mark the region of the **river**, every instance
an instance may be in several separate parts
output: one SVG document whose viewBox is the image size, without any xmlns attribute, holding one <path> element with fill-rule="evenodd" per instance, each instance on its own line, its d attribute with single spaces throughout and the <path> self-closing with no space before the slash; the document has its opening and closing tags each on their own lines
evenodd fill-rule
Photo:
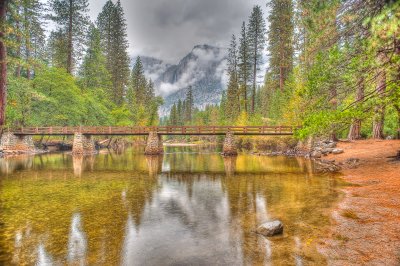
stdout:
<svg viewBox="0 0 400 266">
<path fill-rule="evenodd" d="M 314 173 L 311 161 L 299 158 L 269 157 L 242 154 L 233 158 L 222 158 L 214 148 L 184 147 L 167 147 L 164 156 L 144 157 L 142 148 L 131 148 L 119 153 L 109 152 L 87 157 L 74 157 L 66 153 L 47 154 L 0 159 L 0 264 L 11 265 L 207 265 L 301 265 L 312 263 L 319 265 L 326 263 L 324 257 L 318 253 L 316 247 L 329 224 L 329 210 L 338 199 L 341 181 L 331 175 L 319 175 Z M 272 219 L 280 219 L 284 225 L 284 235 L 266 239 L 254 232 L 258 225 Z"/>
</svg>

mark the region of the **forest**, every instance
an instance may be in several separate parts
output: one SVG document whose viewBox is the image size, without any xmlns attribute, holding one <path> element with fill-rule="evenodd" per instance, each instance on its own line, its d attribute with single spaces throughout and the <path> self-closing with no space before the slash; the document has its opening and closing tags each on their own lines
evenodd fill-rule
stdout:
<svg viewBox="0 0 400 266">
<path fill-rule="evenodd" d="M 229 78 L 226 91 L 219 106 L 209 106 L 203 111 L 186 107 L 188 100 L 183 103 L 179 102 L 172 108 L 169 123 L 174 124 L 179 123 L 237 125 L 297 125 L 303 127 L 296 133 L 299 138 L 315 135 L 329 136 L 333 139 L 342 138 L 357 139 L 369 137 L 379 139 L 387 137 L 400 137 L 400 3 L 396 1 L 314 1 L 270 0 L 267 5 L 270 12 L 265 20 L 261 8 L 256 5 L 247 22 L 243 22 L 239 38 L 233 35 L 229 50 L 228 66 Z M 267 53 L 268 67 L 266 71 L 260 68 L 265 49 Z M 260 75 L 264 77 L 264 83 L 260 85 L 256 81 Z M 193 117 L 191 121 L 187 117 Z"/>
<path fill-rule="evenodd" d="M 140 58 L 135 61 L 131 70 L 128 52 L 127 29 L 125 16 L 120 2 L 107 1 L 95 23 L 90 22 L 88 14 L 88 0 L 50 0 L 46 6 L 40 0 L 17 0 L 15 1 L 2 1 L 2 15 L 1 31 L 3 51 L 5 47 L 7 59 L 2 55 L 3 69 L 7 66 L 7 79 L 3 73 L 1 87 L 3 94 L 7 94 L 6 120 L 4 124 L 11 127 L 57 125 L 63 126 L 72 125 L 153 125 L 158 123 L 158 106 L 162 104 L 162 99 L 155 96 L 153 82 L 144 76 L 142 64 Z M 47 36 L 45 30 L 50 22 L 56 28 Z"/>
<path fill-rule="evenodd" d="M 126 126 L 167 124 L 172 125 L 283 125 L 302 126 L 296 133 L 298 138 L 319 135 L 348 139 L 400 137 L 400 1 L 324 0 L 320 1 L 292 0 L 266 0 L 268 14 L 264 14 L 260 6 L 254 6 L 248 20 L 238 27 L 239 36 L 233 35 L 229 45 L 228 66 L 229 81 L 219 105 L 211 105 L 202 110 L 195 108 L 191 86 L 187 90 L 186 99 L 177 101 L 173 106 L 168 117 L 159 117 L 158 110 L 164 100 L 155 94 L 154 82 L 145 76 L 140 56 L 132 63 L 128 53 L 127 26 L 124 11 L 120 2 L 108 0 L 93 24 L 88 17 L 88 0 L 51 0 L 45 5 L 40 0 L 0 0 L 0 68 L 1 72 L 0 89 L 0 124 L 8 127 L 59 125 L 122 125 Z M 56 25 L 49 35 L 45 32 L 49 24 Z M 268 63 L 268 69 L 262 69 L 263 63 Z M 262 77 L 262 85 L 257 81 Z"/>
</svg>

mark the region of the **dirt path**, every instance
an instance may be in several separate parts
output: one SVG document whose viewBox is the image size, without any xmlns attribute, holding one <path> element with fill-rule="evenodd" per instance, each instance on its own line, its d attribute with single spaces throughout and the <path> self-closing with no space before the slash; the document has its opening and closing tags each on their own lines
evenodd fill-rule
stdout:
<svg viewBox="0 0 400 266">
<path fill-rule="evenodd" d="M 359 165 L 354 168 L 347 166 L 342 170 L 343 178 L 354 185 L 344 189 L 345 197 L 332 214 L 333 222 L 330 238 L 320 245 L 320 249 L 329 259 L 329 265 L 400 265 L 400 161 L 394 162 L 386 157 L 395 155 L 400 148 L 400 140 L 384 141 L 367 140 L 347 143 L 339 143 L 338 147 L 346 152 L 339 155 L 330 155 L 327 159 L 333 159 L 337 162 L 344 162 L 350 158 L 356 158 L 360 159 Z"/>
</svg>

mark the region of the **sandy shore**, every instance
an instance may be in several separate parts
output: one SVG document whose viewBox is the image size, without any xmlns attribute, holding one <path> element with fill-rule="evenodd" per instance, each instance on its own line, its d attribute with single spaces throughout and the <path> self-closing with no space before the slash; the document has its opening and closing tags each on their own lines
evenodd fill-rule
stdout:
<svg viewBox="0 0 400 266">
<path fill-rule="evenodd" d="M 400 148 L 400 140 L 385 141 L 366 140 L 346 143 L 346 142 L 339 143 L 338 147 L 344 150 L 344 154 L 336 155 L 331 155 L 327 158 L 339 162 L 343 162 L 351 158 L 361 159 L 356 167 L 345 167 L 342 171 L 344 180 L 355 185 L 344 188 L 345 196 L 339 205 L 334 210 L 332 214 L 333 224 L 328 239 L 322 240 L 319 246 L 320 251 L 328 257 L 329 265 L 400 265 L 400 163 L 387 158 L 395 155 Z"/>
</svg>

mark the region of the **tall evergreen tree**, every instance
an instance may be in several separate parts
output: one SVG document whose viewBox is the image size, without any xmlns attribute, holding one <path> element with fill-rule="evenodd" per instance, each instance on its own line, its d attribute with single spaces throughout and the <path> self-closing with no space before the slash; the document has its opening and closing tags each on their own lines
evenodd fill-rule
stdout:
<svg viewBox="0 0 400 266">
<path fill-rule="evenodd" d="M 240 113 L 240 93 L 239 89 L 238 70 L 238 55 L 237 44 L 235 35 L 233 35 L 228 53 L 228 67 L 229 83 L 228 83 L 226 96 L 229 103 L 225 106 L 226 108 L 225 113 L 228 119 L 232 121 L 235 120 Z"/>
<path fill-rule="evenodd" d="M 177 125 L 178 121 L 177 109 L 176 104 L 173 104 L 173 105 L 170 112 L 170 117 L 169 124 L 174 126 Z"/>
<path fill-rule="evenodd" d="M 185 102 L 186 103 L 185 108 L 185 115 L 186 115 L 185 119 L 187 122 L 191 122 L 193 118 L 194 104 L 193 91 L 192 86 L 189 86 L 187 90 Z"/>
<path fill-rule="evenodd" d="M 49 37 L 48 40 L 47 46 L 48 54 L 48 58 L 50 65 L 51 66 L 59 68 L 65 68 L 67 64 L 67 57 L 68 59 L 67 51 L 68 50 L 64 48 L 67 46 L 67 40 L 65 32 L 61 29 L 57 29 L 59 30 L 53 31 L 51 32 Z"/>
<path fill-rule="evenodd" d="M 32 71 L 35 72 L 35 68 L 39 65 L 44 62 L 46 53 L 45 48 L 45 32 L 43 28 L 42 18 L 43 18 L 42 12 L 44 11 L 43 4 L 38 0 L 23 0 L 23 29 L 24 59 L 24 63 L 25 71 L 27 79 L 30 79 L 32 75 Z"/>
<path fill-rule="evenodd" d="M 294 47 L 293 45 L 294 27 L 293 0 L 271 0 L 269 3 L 270 12 L 268 18 L 270 25 L 268 33 L 268 50 L 270 58 L 268 71 L 272 80 L 272 85 L 274 89 L 279 88 L 282 90 L 287 79 L 292 70 L 293 66 Z"/>
<path fill-rule="evenodd" d="M 68 73 L 72 74 L 76 63 L 80 58 L 84 47 L 85 39 L 87 32 L 87 28 L 89 21 L 87 13 L 88 11 L 88 0 L 50 0 L 50 6 L 53 12 L 52 19 L 57 25 L 60 33 L 65 34 L 65 39 L 66 45 L 64 49 L 66 49 L 66 63 L 65 68 Z"/>
<path fill-rule="evenodd" d="M 81 83 L 84 88 L 91 89 L 101 88 L 105 90 L 111 87 L 111 83 L 110 76 L 106 67 L 106 59 L 103 53 L 101 45 L 101 39 L 99 30 L 92 24 L 89 29 L 89 34 L 88 47 L 81 66 L 79 73 Z"/>
<path fill-rule="evenodd" d="M 132 92 L 135 96 L 135 98 L 136 104 L 145 106 L 144 105 L 146 104 L 146 100 L 150 100 L 146 97 L 148 96 L 147 92 L 148 86 L 144 73 L 143 66 L 140 57 L 137 57 L 137 58 L 133 67 L 131 75 L 131 79 L 130 86 L 129 90 L 132 90 Z"/>
<path fill-rule="evenodd" d="M 178 100 L 177 109 L 177 125 L 183 125 L 183 104 L 181 100 L 181 99 Z"/>
<path fill-rule="evenodd" d="M 265 43 L 265 39 L 266 29 L 265 22 L 263 17 L 263 13 L 260 6 L 258 5 L 254 7 L 249 20 L 248 31 L 248 41 L 250 60 L 252 67 L 252 75 L 251 73 L 252 81 L 252 88 L 251 113 L 254 113 L 255 109 L 255 104 L 257 81 L 257 73 L 260 69 L 259 68 L 260 64 L 262 64 L 263 54 Z"/>
<path fill-rule="evenodd" d="M 124 93 L 128 85 L 129 81 L 130 71 L 129 67 L 130 61 L 127 50 L 128 49 L 127 32 L 127 28 L 123 9 L 119 0 L 115 5 L 109 0 L 106 3 L 98 17 L 97 23 L 102 37 L 102 42 L 105 49 L 107 64 L 107 68 L 111 76 L 113 86 L 111 94 L 113 101 L 118 105 L 122 105 L 124 97 Z"/>
<path fill-rule="evenodd" d="M 248 41 L 246 25 L 244 21 L 242 25 L 241 36 L 239 42 L 239 48 L 238 55 L 239 63 L 238 61 L 239 71 L 239 78 L 241 93 L 243 98 L 242 102 L 244 107 L 243 110 L 248 113 L 248 85 L 251 80 L 251 72 L 250 51 Z"/>
</svg>

